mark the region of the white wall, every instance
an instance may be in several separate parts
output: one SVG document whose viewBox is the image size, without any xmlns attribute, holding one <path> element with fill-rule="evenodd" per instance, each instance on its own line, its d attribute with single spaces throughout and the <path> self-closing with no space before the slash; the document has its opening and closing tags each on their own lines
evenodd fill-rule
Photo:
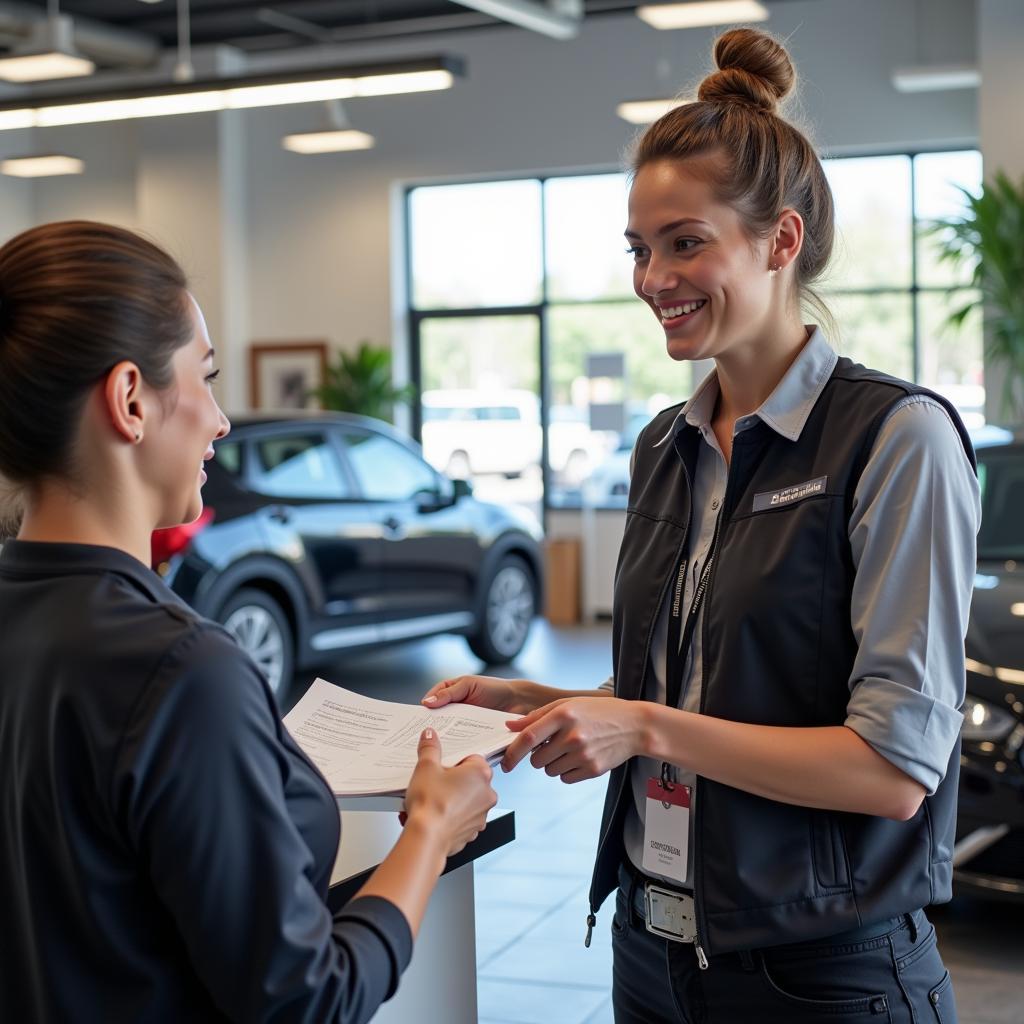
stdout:
<svg viewBox="0 0 1024 1024">
<path fill-rule="evenodd" d="M 10 207 L 18 213 L 3 222 L 11 229 L 71 215 L 108 219 L 147 231 L 163 239 L 188 266 L 225 361 L 225 398 L 232 409 L 245 405 L 245 354 L 249 340 L 323 338 L 348 347 L 365 337 L 382 343 L 400 335 L 402 299 L 392 289 L 403 183 L 566 169 L 616 168 L 633 130 L 613 114 L 619 100 L 663 94 L 697 82 L 708 66 L 712 30 L 659 33 L 629 14 L 589 19 L 579 39 L 561 44 L 512 27 L 336 50 L 338 60 L 446 52 L 465 57 L 469 75 L 447 93 L 355 100 L 347 106 L 352 121 L 378 138 L 377 149 L 362 153 L 301 157 L 280 149 L 283 133 L 314 127 L 321 112 L 315 107 L 274 108 L 234 115 L 197 115 L 146 122 L 50 129 L 34 143 L 86 157 L 86 176 L 37 182 L 26 204 L 24 183 L 4 183 L 0 190 L 0 211 Z M 822 147 L 833 152 L 969 145 L 977 138 L 976 98 L 970 91 L 902 96 L 889 85 L 889 73 L 900 64 L 974 60 L 975 0 L 789 0 L 774 5 L 769 28 L 786 38 L 804 80 L 798 114 Z M 12 133 L 0 139 L 1 153 L 24 144 Z M 470 258 L 452 239 L 452 259 Z M 914 23 L 918 8 L 928 10 L 920 25 Z"/>
</svg>

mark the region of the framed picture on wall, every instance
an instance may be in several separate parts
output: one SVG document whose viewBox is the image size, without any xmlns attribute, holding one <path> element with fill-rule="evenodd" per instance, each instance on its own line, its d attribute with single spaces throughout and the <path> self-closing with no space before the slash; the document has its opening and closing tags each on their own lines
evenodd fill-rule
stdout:
<svg viewBox="0 0 1024 1024">
<path fill-rule="evenodd" d="M 253 409 L 319 409 L 318 401 L 309 395 L 310 391 L 322 385 L 325 377 L 328 354 L 327 342 L 321 341 L 280 342 L 253 342 L 250 348 L 250 403 Z"/>
</svg>

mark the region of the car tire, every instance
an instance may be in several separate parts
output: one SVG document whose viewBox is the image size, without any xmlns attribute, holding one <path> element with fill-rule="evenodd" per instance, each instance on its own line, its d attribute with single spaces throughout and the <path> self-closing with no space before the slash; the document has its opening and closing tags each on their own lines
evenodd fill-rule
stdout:
<svg viewBox="0 0 1024 1024">
<path fill-rule="evenodd" d="M 536 601 L 533 575 L 525 560 L 510 554 L 502 559 L 484 586 L 479 631 L 466 639 L 471 651 L 488 665 L 506 664 L 514 659 L 523 648 L 536 612 Z"/>
<path fill-rule="evenodd" d="M 290 623 L 279 603 L 265 592 L 252 588 L 243 588 L 235 593 L 225 604 L 217 616 L 218 620 L 250 657 L 264 676 L 276 696 L 283 694 L 291 680 L 294 664 L 294 642 Z"/>
</svg>

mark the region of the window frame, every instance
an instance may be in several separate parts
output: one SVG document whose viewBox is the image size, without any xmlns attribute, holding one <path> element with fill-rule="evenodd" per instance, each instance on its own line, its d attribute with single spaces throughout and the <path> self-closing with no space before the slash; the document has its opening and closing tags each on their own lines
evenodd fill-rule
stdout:
<svg viewBox="0 0 1024 1024">
<path fill-rule="evenodd" d="M 543 524 L 546 530 L 551 510 L 577 510 L 578 504 L 551 504 L 549 497 L 551 482 L 549 439 L 550 415 L 550 342 L 546 315 L 553 306 L 620 304 L 628 300 L 623 296 L 582 300 L 554 299 L 550 296 L 547 251 L 547 182 L 558 179 L 623 173 L 620 167 L 584 171 L 572 170 L 534 174 L 508 174 L 439 181 L 425 181 L 406 184 L 403 193 L 403 232 L 409 374 L 417 392 L 422 392 L 422 325 L 432 319 L 481 318 L 505 316 L 533 316 L 538 322 L 538 373 L 540 381 L 540 422 L 542 433 L 541 471 L 542 483 L 541 511 Z M 411 197 L 417 189 L 482 183 L 490 181 L 537 181 L 540 187 L 541 290 L 539 303 L 494 307 L 419 308 L 414 305 L 412 242 L 413 231 Z M 881 294 L 906 297 L 910 303 L 912 379 L 917 381 L 921 372 L 921 331 L 920 296 L 972 290 L 967 284 L 945 285 L 923 284 L 919 279 L 918 236 L 917 157 L 977 150 L 977 142 L 971 145 L 840 153 L 821 158 L 830 161 L 853 159 L 902 157 L 909 160 L 910 215 L 908 227 L 910 234 L 910 286 L 820 288 L 826 303 L 830 296 L 868 297 Z M 410 425 L 412 436 L 418 441 L 422 440 L 422 404 L 417 400 L 411 407 Z M 618 506 L 606 506 L 620 512 Z"/>
</svg>

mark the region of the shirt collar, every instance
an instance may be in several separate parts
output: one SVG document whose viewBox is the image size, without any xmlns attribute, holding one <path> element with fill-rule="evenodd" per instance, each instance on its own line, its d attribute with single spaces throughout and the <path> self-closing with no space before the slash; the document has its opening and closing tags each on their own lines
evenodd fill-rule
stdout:
<svg viewBox="0 0 1024 1024">
<path fill-rule="evenodd" d="M 759 408 L 746 419 L 758 418 L 777 433 L 791 441 L 798 439 L 808 418 L 836 365 L 838 358 L 819 327 L 814 327 L 807 341 L 777 386 Z M 679 412 L 667 434 L 654 443 L 658 447 L 681 431 L 687 425 L 698 428 L 710 426 L 719 392 L 717 371 L 713 369 L 700 383 L 689 400 Z"/>
</svg>

